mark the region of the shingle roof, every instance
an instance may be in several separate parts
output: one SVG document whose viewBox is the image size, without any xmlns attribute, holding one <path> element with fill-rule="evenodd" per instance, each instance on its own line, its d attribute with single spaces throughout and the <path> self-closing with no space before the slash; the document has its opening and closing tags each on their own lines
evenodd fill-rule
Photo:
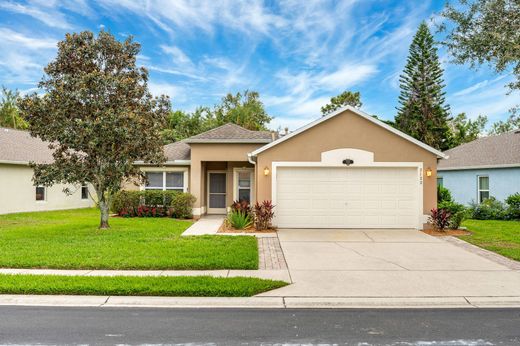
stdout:
<svg viewBox="0 0 520 346">
<path fill-rule="evenodd" d="M 462 169 L 466 169 L 484 167 L 489 167 L 512 166 L 516 165 L 520 166 L 520 129 L 502 134 L 480 138 L 474 141 L 456 147 L 445 152 L 449 156 L 448 160 L 444 159 L 439 161 L 438 170 Z"/>
<path fill-rule="evenodd" d="M 180 142 L 175 142 L 164 146 L 164 151 L 167 161 L 186 160 L 190 160 L 191 154 L 191 149 L 189 145 L 184 141 L 178 141 Z"/>
<path fill-rule="evenodd" d="M 185 140 L 186 143 L 213 143 L 217 142 L 224 143 L 269 143 L 274 139 L 270 131 L 254 131 L 246 129 L 236 124 L 229 123 L 213 129 L 191 137 Z"/>
<path fill-rule="evenodd" d="M 29 132 L 19 130 L 4 128 L 0 128 L 0 161 L 24 163 L 32 162 L 41 163 L 49 163 L 53 161 L 51 149 L 48 148 L 49 143 L 30 136 Z"/>
</svg>

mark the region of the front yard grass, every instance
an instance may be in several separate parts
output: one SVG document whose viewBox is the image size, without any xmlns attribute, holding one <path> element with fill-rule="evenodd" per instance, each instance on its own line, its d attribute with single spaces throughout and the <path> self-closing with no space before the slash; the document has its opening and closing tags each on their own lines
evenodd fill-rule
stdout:
<svg viewBox="0 0 520 346">
<path fill-rule="evenodd" d="M 516 221 L 479 220 L 467 220 L 462 224 L 474 234 L 467 236 L 460 236 L 460 238 L 468 242 L 483 248 L 500 254 L 514 260 L 520 261 L 520 222 Z"/>
<path fill-rule="evenodd" d="M 188 277 L 133 277 L 127 276 L 105 277 L 39 275 L 0 275 L 0 294 L 72 295 L 114 295 L 137 296 L 167 296 L 230 297 L 247 297 L 288 285 L 284 282 L 245 277 L 219 278 L 206 276 Z"/>
<path fill-rule="evenodd" d="M 181 233 L 191 225 L 191 221 L 162 218 L 110 218 L 111 229 L 102 231 L 97 229 L 99 222 L 99 213 L 97 209 L 78 209 L 62 211 L 21 213 L 0 216 L 0 267 L 9 268 L 97 269 L 125 269 L 156 270 L 176 269 L 183 270 L 236 269 L 258 269 L 258 253 L 256 237 L 243 236 L 212 236 L 180 237 Z"/>
</svg>

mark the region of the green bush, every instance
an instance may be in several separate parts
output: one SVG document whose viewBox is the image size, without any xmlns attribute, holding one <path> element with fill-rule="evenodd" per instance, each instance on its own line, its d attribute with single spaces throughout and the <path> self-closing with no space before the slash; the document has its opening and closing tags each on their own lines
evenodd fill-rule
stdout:
<svg viewBox="0 0 520 346">
<path fill-rule="evenodd" d="M 177 218 L 191 218 L 193 215 L 193 204 L 195 203 L 196 199 L 194 196 L 188 193 L 181 193 L 179 192 L 172 196 L 171 202 L 168 204 L 171 208 L 171 216 Z"/>
<path fill-rule="evenodd" d="M 111 211 L 121 216 L 128 217 L 146 217 L 169 216 L 177 218 L 191 218 L 193 205 L 196 199 L 192 194 L 176 191 L 146 190 L 144 191 L 120 191 L 113 196 L 111 206 Z"/>
<path fill-rule="evenodd" d="M 249 227 L 253 222 L 251 215 L 242 211 L 234 210 L 232 210 L 228 215 L 227 219 L 230 225 L 234 228 L 238 230 L 240 230 Z"/>
<path fill-rule="evenodd" d="M 471 208 L 471 218 L 479 220 L 501 220 L 508 219 L 508 211 L 504 203 L 500 201 L 493 197 L 491 197 L 478 204 L 472 203 Z"/>
<path fill-rule="evenodd" d="M 118 192 L 112 197 L 111 206 L 111 212 L 119 214 L 125 210 L 129 213 L 133 214 L 137 213 L 137 209 L 141 203 L 141 198 L 142 196 L 140 191 L 125 191 L 123 190 Z"/>
<path fill-rule="evenodd" d="M 455 202 L 449 201 L 444 201 L 438 204 L 438 209 L 442 209 L 446 210 L 450 212 L 449 229 L 458 229 L 463 221 L 467 218 L 467 210 L 465 206 L 461 204 Z"/>
<path fill-rule="evenodd" d="M 516 193 L 511 195 L 506 199 L 506 202 L 509 206 L 507 213 L 509 219 L 513 219 L 516 220 L 520 219 L 520 193 Z"/>
<path fill-rule="evenodd" d="M 438 186 L 437 189 L 437 201 L 438 203 L 447 202 L 451 202 L 452 200 L 451 192 L 446 188 L 442 186 Z"/>
</svg>

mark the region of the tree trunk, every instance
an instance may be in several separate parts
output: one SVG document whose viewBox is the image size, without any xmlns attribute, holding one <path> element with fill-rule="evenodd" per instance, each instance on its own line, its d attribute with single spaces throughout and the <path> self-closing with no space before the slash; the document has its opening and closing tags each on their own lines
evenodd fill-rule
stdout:
<svg viewBox="0 0 520 346">
<path fill-rule="evenodd" d="M 104 201 L 99 201 L 100 214 L 100 222 L 99 229 L 108 229 L 110 228 L 108 220 L 109 220 L 109 207 L 107 202 L 103 200 Z"/>
</svg>

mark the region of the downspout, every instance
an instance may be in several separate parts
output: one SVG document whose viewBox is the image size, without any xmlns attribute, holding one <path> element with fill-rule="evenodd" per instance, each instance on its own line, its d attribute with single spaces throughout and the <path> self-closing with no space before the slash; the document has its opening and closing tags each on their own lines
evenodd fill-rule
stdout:
<svg viewBox="0 0 520 346">
<path fill-rule="evenodd" d="M 254 165 L 254 172 L 255 176 L 254 185 L 254 189 L 255 203 L 257 199 L 258 176 L 257 173 L 256 157 L 254 159 L 250 152 L 247 154 L 248 158 L 248 162 Z"/>
</svg>

